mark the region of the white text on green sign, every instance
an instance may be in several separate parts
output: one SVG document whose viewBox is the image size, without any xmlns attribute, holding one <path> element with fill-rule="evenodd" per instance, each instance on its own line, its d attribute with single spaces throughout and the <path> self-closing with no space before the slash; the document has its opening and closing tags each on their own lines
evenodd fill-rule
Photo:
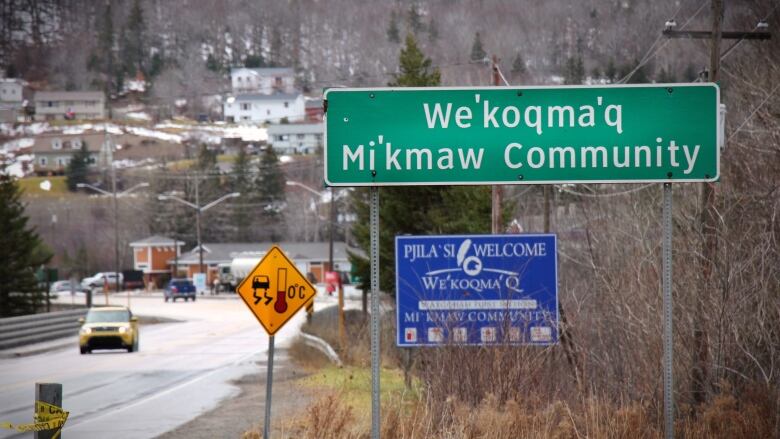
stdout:
<svg viewBox="0 0 780 439">
<path fill-rule="evenodd" d="M 328 184 L 350 186 L 432 184 L 509 184 L 589 182 L 715 181 L 719 174 L 719 152 L 717 146 L 717 117 L 719 90 L 715 84 L 666 84 L 655 85 L 574 87 L 484 88 L 331 89 L 327 91 L 326 156 L 326 180 Z"/>
</svg>

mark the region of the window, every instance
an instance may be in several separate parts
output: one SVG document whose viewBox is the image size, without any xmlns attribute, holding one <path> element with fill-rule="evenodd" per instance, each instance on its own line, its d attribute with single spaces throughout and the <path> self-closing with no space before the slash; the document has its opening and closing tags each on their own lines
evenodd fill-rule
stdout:
<svg viewBox="0 0 780 439">
<path fill-rule="evenodd" d="M 81 148 L 83 143 L 81 139 L 76 138 L 71 141 L 71 145 L 72 149 L 79 149 Z"/>
<path fill-rule="evenodd" d="M 48 101 L 47 106 L 50 107 L 54 107 L 56 106 L 54 102 L 52 101 Z"/>
<path fill-rule="evenodd" d="M 90 156 L 87 161 L 90 164 L 95 164 L 96 162 L 96 157 L 95 157 L 91 155 Z"/>
<path fill-rule="evenodd" d="M 285 108 L 289 108 L 289 102 L 284 102 L 284 106 Z"/>
<path fill-rule="evenodd" d="M 47 161 L 46 157 L 40 157 L 39 160 L 39 164 L 43 166 L 45 166 L 47 165 Z"/>
<path fill-rule="evenodd" d="M 67 165 L 69 160 L 66 158 L 62 157 L 58 157 L 57 160 L 57 165 L 61 167 Z"/>
<path fill-rule="evenodd" d="M 297 134 L 297 138 L 300 139 L 304 139 L 305 135 L 304 137 L 304 134 Z"/>
<path fill-rule="evenodd" d="M 270 109 L 267 109 L 267 115 L 270 115 L 271 114 Z"/>
<path fill-rule="evenodd" d="M 57 150 L 61 149 L 62 147 L 62 143 L 61 139 L 57 138 L 56 138 L 52 140 L 52 149 Z"/>
<path fill-rule="evenodd" d="M 237 80 L 240 84 L 242 81 L 242 77 L 238 76 L 240 77 L 237 77 Z"/>
<path fill-rule="evenodd" d="M 241 105 L 241 109 L 244 110 L 250 110 L 251 106 L 251 104 L 247 103 L 242 103 Z"/>
</svg>

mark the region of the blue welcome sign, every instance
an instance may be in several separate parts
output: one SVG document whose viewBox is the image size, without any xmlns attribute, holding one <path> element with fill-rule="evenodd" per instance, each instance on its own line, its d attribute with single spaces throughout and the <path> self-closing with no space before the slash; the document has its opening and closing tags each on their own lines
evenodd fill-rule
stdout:
<svg viewBox="0 0 780 439">
<path fill-rule="evenodd" d="M 397 342 L 398 347 L 414 346 L 523 344 L 546 345 L 558 343 L 557 243 L 555 234 L 534 235 L 457 235 L 435 236 L 397 236 L 395 244 L 396 264 Z"/>
</svg>

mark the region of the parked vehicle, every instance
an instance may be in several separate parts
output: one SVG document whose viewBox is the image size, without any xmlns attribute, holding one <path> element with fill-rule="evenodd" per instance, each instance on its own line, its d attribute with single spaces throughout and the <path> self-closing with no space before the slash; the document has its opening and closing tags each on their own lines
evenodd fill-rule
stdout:
<svg viewBox="0 0 780 439">
<path fill-rule="evenodd" d="M 123 289 L 128 290 L 137 290 L 145 288 L 145 284 L 143 274 L 143 272 L 139 270 L 123 270 L 122 273 L 123 285 Z"/>
<path fill-rule="evenodd" d="M 73 291 L 78 294 L 82 294 L 87 292 L 87 288 L 86 288 L 77 282 L 73 282 L 73 286 L 71 287 L 71 280 L 63 280 L 52 283 L 50 287 L 50 293 L 54 294 L 59 293 L 69 293 Z"/>
<path fill-rule="evenodd" d="M 169 299 L 175 302 L 177 298 L 184 298 L 185 301 L 189 300 L 196 301 L 196 288 L 191 279 L 185 278 L 181 279 L 173 279 L 169 281 L 164 290 L 164 299 L 166 303 Z"/>
<path fill-rule="evenodd" d="M 81 354 L 91 353 L 94 349 L 126 349 L 129 353 L 139 350 L 139 339 L 138 320 L 128 308 L 119 306 L 110 307 L 95 307 L 90 309 L 85 317 L 78 320 L 82 324 L 79 334 L 79 348 Z"/>
<path fill-rule="evenodd" d="M 86 288 L 98 288 L 103 287 L 106 283 L 110 289 L 117 290 L 117 285 L 122 285 L 123 279 L 123 274 L 119 272 L 117 280 L 117 274 L 113 272 L 100 272 L 93 276 L 82 280 L 81 285 Z"/>
</svg>

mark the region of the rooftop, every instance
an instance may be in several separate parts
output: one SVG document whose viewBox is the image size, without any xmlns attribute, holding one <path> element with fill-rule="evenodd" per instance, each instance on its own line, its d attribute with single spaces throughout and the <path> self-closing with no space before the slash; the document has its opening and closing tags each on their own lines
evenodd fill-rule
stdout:
<svg viewBox="0 0 780 439">
<path fill-rule="evenodd" d="M 250 72 L 254 73 L 260 76 L 266 76 L 289 75 L 294 75 L 294 70 L 290 67 L 280 67 L 258 68 L 234 67 L 230 69 L 232 74 L 239 71 Z"/>
<path fill-rule="evenodd" d="M 265 242 L 261 243 L 203 243 L 203 258 L 204 264 L 210 264 L 231 262 L 233 258 L 243 255 L 261 255 L 266 253 L 274 244 L 281 248 L 290 259 L 297 261 L 313 260 L 318 261 L 327 261 L 329 257 L 329 242 L 284 242 L 278 243 Z M 347 260 L 347 249 L 354 253 L 363 253 L 359 250 L 349 247 L 343 242 L 334 242 L 334 260 Z M 184 254 L 178 259 L 178 264 L 195 264 L 199 262 L 199 254 L 197 246 L 190 251 Z"/>
<path fill-rule="evenodd" d="M 284 134 L 320 134 L 324 133 L 324 123 L 318 123 L 286 124 L 269 125 L 268 129 L 268 136 Z"/>
<path fill-rule="evenodd" d="M 141 240 L 134 241 L 129 244 L 131 247 L 152 246 L 172 246 L 174 239 L 172 238 L 160 235 L 154 235 Z M 186 243 L 182 241 L 175 241 L 179 246 L 183 246 Z"/>
<path fill-rule="evenodd" d="M 104 93 L 100 91 L 39 91 L 35 93 L 34 101 L 41 101 L 74 100 L 104 100 Z"/>
<path fill-rule="evenodd" d="M 250 93 L 244 94 L 239 94 L 235 96 L 235 101 L 286 101 L 295 100 L 302 95 L 299 93 L 278 93 L 272 94 Z"/>
</svg>

